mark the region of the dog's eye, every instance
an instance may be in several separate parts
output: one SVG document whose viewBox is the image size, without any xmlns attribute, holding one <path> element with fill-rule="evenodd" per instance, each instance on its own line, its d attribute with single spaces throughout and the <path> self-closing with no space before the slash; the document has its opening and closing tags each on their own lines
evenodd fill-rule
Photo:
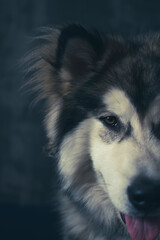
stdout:
<svg viewBox="0 0 160 240">
<path fill-rule="evenodd" d="M 103 122 L 104 120 L 105 124 L 112 126 L 116 126 L 117 125 L 117 121 L 116 117 L 112 116 L 108 116 L 104 118 L 103 117 Z"/>
<path fill-rule="evenodd" d="M 118 121 L 116 117 L 114 116 L 108 116 L 104 117 L 100 117 L 100 119 L 105 125 L 113 128 L 117 128 L 118 126 Z"/>
<path fill-rule="evenodd" d="M 108 116 L 103 120 L 107 123 L 105 124 L 113 125 L 117 124 L 117 120 L 116 117 L 112 116 Z"/>
</svg>

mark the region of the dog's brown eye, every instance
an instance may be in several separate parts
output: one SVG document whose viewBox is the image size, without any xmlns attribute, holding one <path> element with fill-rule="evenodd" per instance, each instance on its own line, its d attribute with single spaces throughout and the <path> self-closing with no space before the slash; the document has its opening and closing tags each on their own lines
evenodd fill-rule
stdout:
<svg viewBox="0 0 160 240">
<path fill-rule="evenodd" d="M 104 124 L 108 127 L 111 127 L 113 129 L 117 129 L 118 127 L 118 119 L 114 116 L 108 116 L 104 117 L 100 117 L 100 119 L 103 123 Z"/>
<path fill-rule="evenodd" d="M 116 117 L 112 116 L 108 116 L 104 118 L 103 121 L 107 124 L 113 126 L 115 126 L 117 124 L 117 120 Z"/>
</svg>

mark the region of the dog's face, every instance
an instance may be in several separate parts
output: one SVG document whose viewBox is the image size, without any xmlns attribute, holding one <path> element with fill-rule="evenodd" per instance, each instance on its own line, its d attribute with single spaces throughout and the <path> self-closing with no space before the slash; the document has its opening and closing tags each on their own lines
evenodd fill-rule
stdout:
<svg viewBox="0 0 160 240">
<path fill-rule="evenodd" d="M 31 58 L 34 64 L 29 71 L 36 70 L 38 74 L 33 73 L 33 80 L 39 83 L 38 88 L 43 98 L 47 98 L 48 112 L 46 119 L 46 126 L 50 142 L 55 144 L 58 153 L 59 171 L 63 181 L 64 189 L 81 189 L 82 199 L 90 185 L 98 184 L 113 204 L 116 210 L 123 214 L 135 217 L 135 222 L 141 230 L 142 221 L 137 217 L 160 216 L 160 210 L 160 35 L 155 35 L 132 41 L 126 41 L 121 38 L 106 37 L 89 33 L 83 28 L 79 26 L 72 26 L 56 32 L 56 37 L 49 35 L 47 44 L 39 52 L 35 52 Z M 127 225 L 131 235 L 136 240 L 135 233 L 130 226 L 131 217 L 126 217 Z M 159 218 L 154 225 L 154 234 L 156 237 L 159 223 Z M 99 195 L 94 201 L 100 201 Z M 144 224 L 148 227 L 148 218 Z M 52 44 L 52 37 L 56 39 Z M 81 199 L 80 195 L 76 200 Z"/>
<path fill-rule="evenodd" d="M 148 200 L 148 194 L 155 194 L 153 191 L 147 193 L 146 189 L 143 190 L 143 186 L 138 186 L 138 180 L 141 184 L 143 177 L 149 179 L 153 179 L 153 185 L 157 183 L 157 187 L 160 180 L 160 140 L 153 130 L 153 126 L 159 127 L 159 100 L 154 100 L 146 113 L 143 119 L 140 116 L 124 90 L 113 88 L 103 96 L 103 100 L 106 107 L 98 113 L 98 119 L 94 119 L 92 125 L 90 137 L 90 152 L 94 168 L 98 175 L 98 179 L 102 179 L 103 188 L 108 192 L 112 202 L 120 212 L 130 215 L 138 216 L 142 216 L 146 214 L 158 214 L 160 211 L 160 206 L 154 208 L 155 203 Z M 132 202 L 129 195 L 128 188 L 137 180 L 137 205 Z M 143 204 L 143 201 L 146 201 L 146 208 Z M 138 208 L 138 196 L 140 202 Z M 159 189 L 155 188 L 156 193 L 158 195 L 157 190 Z"/>
</svg>

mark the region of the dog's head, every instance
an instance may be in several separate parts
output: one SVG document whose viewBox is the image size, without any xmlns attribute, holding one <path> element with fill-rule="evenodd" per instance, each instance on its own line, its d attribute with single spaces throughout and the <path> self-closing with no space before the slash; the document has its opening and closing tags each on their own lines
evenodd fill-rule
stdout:
<svg viewBox="0 0 160 240">
<path fill-rule="evenodd" d="M 92 170 L 96 176 L 96 180 L 102 187 L 104 191 L 108 194 L 111 201 L 117 210 L 126 216 L 126 220 L 129 232 L 134 239 L 143 239 L 140 237 L 136 238 L 133 230 L 130 226 L 131 222 L 138 225 L 137 229 L 141 229 L 142 222 L 148 228 L 149 222 L 153 223 L 148 216 L 154 219 L 154 225 L 152 233 L 148 230 L 149 234 L 153 235 L 157 235 L 157 230 L 159 225 L 160 205 L 160 35 L 148 36 L 134 40 L 125 40 L 120 37 L 114 38 L 111 36 L 100 35 L 94 32 L 90 33 L 80 26 L 73 25 L 56 32 L 56 40 L 53 45 L 51 35 L 47 38 L 47 42 L 41 51 L 36 52 L 33 58 L 37 57 L 35 68 L 39 75 L 33 74 L 33 79 L 40 78 L 38 88 L 42 93 L 42 97 L 47 97 L 49 108 L 49 112 L 46 118 L 46 124 L 49 138 L 52 142 L 54 136 L 60 152 L 60 156 L 72 162 L 64 164 L 64 159 L 60 164 L 60 170 L 62 174 L 67 176 L 66 181 L 70 182 L 76 169 L 80 164 L 74 159 L 81 155 L 85 158 L 84 150 L 92 161 Z M 66 152 L 69 156 L 64 155 L 62 151 L 65 147 L 65 139 L 70 139 L 74 138 L 71 149 Z M 58 104 L 54 105 L 55 99 Z M 60 147 L 63 142 L 63 148 Z M 80 133 L 81 129 L 84 134 Z M 133 216 L 132 220 L 129 216 Z"/>
</svg>

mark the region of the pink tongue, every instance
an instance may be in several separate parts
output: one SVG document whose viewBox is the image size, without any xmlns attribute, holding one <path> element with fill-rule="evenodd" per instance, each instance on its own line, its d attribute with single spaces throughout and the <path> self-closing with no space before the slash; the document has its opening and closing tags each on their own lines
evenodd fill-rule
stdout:
<svg viewBox="0 0 160 240">
<path fill-rule="evenodd" d="M 144 218 L 133 217 L 125 215 L 126 225 L 127 225 L 127 229 L 130 235 L 133 240 L 155 240 L 158 235 L 160 231 L 160 216 L 156 217 Z"/>
</svg>

